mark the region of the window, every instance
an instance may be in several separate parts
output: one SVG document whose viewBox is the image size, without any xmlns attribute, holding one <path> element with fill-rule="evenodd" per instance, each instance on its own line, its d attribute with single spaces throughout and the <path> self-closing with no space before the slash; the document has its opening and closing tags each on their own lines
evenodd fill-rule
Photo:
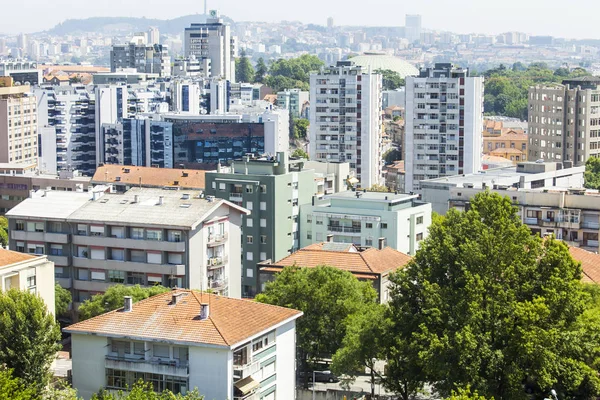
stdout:
<svg viewBox="0 0 600 400">
<path fill-rule="evenodd" d="M 37 232 L 44 232 L 44 223 L 42 222 L 36 222 L 35 225 L 34 231 Z"/>
<path fill-rule="evenodd" d="M 174 265 L 179 265 L 183 263 L 183 255 L 180 253 L 168 253 L 168 263 Z"/>
<path fill-rule="evenodd" d="M 253 253 L 251 252 L 247 252 L 246 255 L 246 260 L 251 261 L 253 260 Z"/>
<path fill-rule="evenodd" d="M 267 225 L 266 219 L 265 218 L 261 218 L 260 221 L 260 227 L 266 227 Z"/>
<path fill-rule="evenodd" d="M 124 238 L 124 227 L 118 227 L 114 226 L 110 228 L 111 235 L 112 237 L 117 238 Z"/>
<path fill-rule="evenodd" d="M 253 202 L 249 201 L 247 201 L 246 204 L 246 208 L 251 211 L 253 210 Z"/>
<path fill-rule="evenodd" d="M 62 256 L 63 254 L 63 246 L 59 244 L 51 244 L 50 247 L 50 254 L 54 256 Z"/>
<path fill-rule="evenodd" d="M 249 235 L 245 238 L 247 239 L 247 244 L 253 244 L 253 236 Z"/>
<path fill-rule="evenodd" d="M 170 358 L 169 351 L 169 346 L 165 345 L 160 345 L 154 344 L 153 347 L 153 355 L 154 357 L 163 358 Z"/>
<path fill-rule="evenodd" d="M 312 223 L 312 215 L 310 214 L 308 214 L 306 219 L 307 223 Z"/>
<path fill-rule="evenodd" d="M 260 210 L 265 211 L 267 208 L 266 202 L 262 201 L 260 203 Z"/>
<path fill-rule="evenodd" d="M 249 227 L 253 227 L 253 220 L 249 218 L 247 219 L 246 220 L 246 226 Z"/>
<path fill-rule="evenodd" d="M 23 242 L 17 242 L 16 245 L 16 251 L 24 253 L 25 251 L 25 243 Z"/>
<path fill-rule="evenodd" d="M 168 241 L 171 242 L 181 242 L 182 240 L 182 232 L 180 231 L 174 231 L 170 230 L 169 232 L 168 230 Z"/>
<path fill-rule="evenodd" d="M 125 257 L 125 253 L 124 249 L 111 249 L 110 252 L 111 254 L 110 258 L 111 260 L 120 261 L 124 261 Z"/>
<path fill-rule="evenodd" d="M 373 239 L 371 238 L 367 239 L 365 239 L 365 246 L 372 246 L 373 244 Z"/>
<path fill-rule="evenodd" d="M 58 233 L 62 232 L 62 224 L 59 222 L 49 222 L 49 228 L 50 232 Z"/>
<path fill-rule="evenodd" d="M 312 240 L 312 233 L 311 231 L 307 231 L 307 240 Z"/>
<path fill-rule="evenodd" d="M 381 226 L 382 229 L 387 229 L 387 223 L 382 223 Z"/>
<path fill-rule="evenodd" d="M 259 257 L 260 261 L 265 261 L 267 258 L 266 252 L 260 252 Z"/>
<path fill-rule="evenodd" d="M 90 258 L 96 260 L 104 260 L 106 259 L 105 255 L 105 251 L 104 248 L 91 248 L 91 251 Z"/>
<path fill-rule="evenodd" d="M 87 234 L 87 225 L 83 224 L 78 224 L 77 227 L 77 234 L 79 235 L 86 236 Z"/>
<path fill-rule="evenodd" d="M 423 221 L 424 217 L 422 216 L 418 216 L 416 220 L 416 224 L 418 225 L 423 224 Z"/>
<path fill-rule="evenodd" d="M 149 240 L 161 241 L 162 239 L 162 230 L 148 229 L 146 232 L 146 239 Z"/>
<path fill-rule="evenodd" d="M 265 235 L 261 235 L 260 238 L 260 243 L 262 244 L 266 244 L 267 242 L 267 236 Z"/>
<path fill-rule="evenodd" d="M 88 281 L 89 279 L 89 270 L 85 269 L 78 269 L 77 272 L 77 280 Z"/>
<path fill-rule="evenodd" d="M 148 251 L 147 254 L 147 262 L 151 264 L 162 264 L 162 253 L 160 252 L 154 252 Z"/>
<path fill-rule="evenodd" d="M 127 372 L 125 371 L 118 370 L 107 368 L 106 371 L 106 384 L 107 388 L 112 389 L 125 389 L 129 386 L 127 382 Z"/>
<path fill-rule="evenodd" d="M 90 228 L 90 235 L 93 236 L 104 236 L 104 231 L 105 233 L 104 226 L 98 225 L 91 225 Z"/>
<path fill-rule="evenodd" d="M 253 278 L 253 269 L 249 268 L 248 268 L 246 272 L 246 276 L 249 278 Z"/>
<path fill-rule="evenodd" d="M 219 190 L 224 191 L 226 190 L 226 184 L 224 183 L 219 183 Z"/>
<path fill-rule="evenodd" d="M 371 223 L 365 223 L 365 228 L 371 229 L 373 226 L 373 224 Z"/>
<path fill-rule="evenodd" d="M 323 225 L 323 217 L 321 216 L 317 216 L 316 221 L 316 225 Z"/>
<path fill-rule="evenodd" d="M 267 189 L 266 185 L 260 185 L 260 193 L 267 193 Z"/>
<path fill-rule="evenodd" d="M 416 236 L 416 241 L 419 242 L 422 240 L 423 240 L 423 233 L 418 233 Z"/>
<path fill-rule="evenodd" d="M 253 193 L 253 186 L 251 185 L 246 185 L 246 193 Z"/>
<path fill-rule="evenodd" d="M 105 282 L 106 280 L 106 272 L 101 270 L 91 270 L 91 280 L 94 281 L 98 281 Z"/>
<path fill-rule="evenodd" d="M 145 285 L 145 277 L 143 273 L 129 272 L 127 272 L 127 284 L 131 285 L 135 285 L 137 284 L 141 285 Z"/>
<path fill-rule="evenodd" d="M 121 271 L 111 270 L 109 272 L 108 270 L 109 280 L 112 283 L 125 283 L 125 271 Z"/>
<path fill-rule="evenodd" d="M 15 230 L 20 231 L 24 231 L 25 229 L 25 225 L 24 221 L 20 220 L 17 220 L 15 226 Z"/>
<path fill-rule="evenodd" d="M 145 353 L 145 349 L 144 342 L 134 342 L 134 355 L 142 355 L 142 357 Z"/>
<path fill-rule="evenodd" d="M 144 252 L 145 251 L 137 250 L 131 250 L 130 255 L 130 261 L 135 262 L 139 262 L 143 263 L 146 262 L 146 256 Z"/>
<path fill-rule="evenodd" d="M 28 290 L 30 290 L 35 289 L 36 285 L 36 280 L 35 269 L 31 269 L 33 270 L 28 270 L 27 282 L 27 286 Z"/>
<path fill-rule="evenodd" d="M 141 240 L 144 239 L 144 229 L 142 228 L 131 228 L 131 239 Z"/>
<path fill-rule="evenodd" d="M 31 254 L 35 254 L 40 255 L 45 254 L 44 251 L 44 245 L 42 244 L 34 244 L 30 243 L 27 245 L 28 253 Z"/>
</svg>

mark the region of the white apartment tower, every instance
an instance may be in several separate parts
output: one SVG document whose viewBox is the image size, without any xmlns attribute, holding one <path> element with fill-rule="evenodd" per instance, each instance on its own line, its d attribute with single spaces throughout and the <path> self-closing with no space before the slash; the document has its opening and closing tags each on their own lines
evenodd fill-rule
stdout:
<svg viewBox="0 0 600 400">
<path fill-rule="evenodd" d="M 381 181 L 382 171 L 382 114 L 381 110 L 382 98 L 382 77 L 354 64 L 350 61 L 340 61 L 334 66 L 322 69 L 319 73 L 310 75 L 310 101 L 311 105 L 310 122 L 310 140 L 309 151 L 311 160 L 326 162 L 349 162 L 351 170 L 359 181 L 359 187 L 368 188 Z"/>
<path fill-rule="evenodd" d="M 224 23 L 217 10 L 211 10 L 206 23 L 194 23 L 184 31 L 184 46 L 185 56 L 188 58 L 192 56 L 199 60 L 204 60 L 209 59 L 211 66 L 208 77 L 220 77 L 232 82 L 235 82 L 235 60 L 236 54 L 235 37 L 231 37 L 230 26 Z"/>
<path fill-rule="evenodd" d="M 420 41 L 421 37 L 421 24 L 422 16 L 417 14 L 413 15 L 406 14 L 405 19 L 405 36 L 411 44 Z"/>
<path fill-rule="evenodd" d="M 419 76 L 406 78 L 405 164 L 406 168 L 406 192 L 420 192 L 419 181 L 460 174 L 468 174 L 476 172 L 481 168 L 483 116 L 483 77 L 469 77 L 468 69 L 455 68 L 452 64 L 436 63 L 433 68 L 422 69 Z"/>
</svg>

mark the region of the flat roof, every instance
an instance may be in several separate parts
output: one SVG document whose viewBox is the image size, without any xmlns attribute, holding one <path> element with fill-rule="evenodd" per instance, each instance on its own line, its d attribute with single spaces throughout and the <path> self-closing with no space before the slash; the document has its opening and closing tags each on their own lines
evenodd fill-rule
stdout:
<svg viewBox="0 0 600 400">
<path fill-rule="evenodd" d="M 39 190 L 32 197 L 24 200 L 5 214 L 9 217 L 39 218 L 50 219 L 65 219 L 86 203 L 91 201 L 92 193 L 87 192 L 49 191 Z"/>
<path fill-rule="evenodd" d="M 393 192 L 368 192 L 358 191 L 346 191 L 337 193 L 330 195 L 325 196 L 326 199 L 340 199 L 347 200 L 351 199 L 362 200 L 368 200 L 392 203 L 400 202 L 418 198 L 418 195 L 415 195 L 400 193 L 397 194 Z M 361 196 L 357 198 L 357 193 Z"/>
</svg>

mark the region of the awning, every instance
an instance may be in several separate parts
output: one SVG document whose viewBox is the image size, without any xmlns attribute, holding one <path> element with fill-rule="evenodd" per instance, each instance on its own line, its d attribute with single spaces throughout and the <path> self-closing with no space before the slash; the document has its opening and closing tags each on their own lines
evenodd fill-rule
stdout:
<svg viewBox="0 0 600 400">
<path fill-rule="evenodd" d="M 246 395 L 248 394 L 260 386 L 260 383 L 252 378 L 253 377 L 249 376 L 245 378 L 240 380 L 234 384 L 236 391 L 239 391 L 241 395 Z"/>
</svg>

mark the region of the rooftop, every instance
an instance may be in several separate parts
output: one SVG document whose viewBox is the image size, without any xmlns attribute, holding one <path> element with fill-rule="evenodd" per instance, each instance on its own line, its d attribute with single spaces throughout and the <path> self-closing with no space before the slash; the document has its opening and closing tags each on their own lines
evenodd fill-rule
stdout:
<svg viewBox="0 0 600 400">
<path fill-rule="evenodd" d="M 10 217 L 49 218 L 47 219 L 65 219 L 85 204 L 91 201 L 92 197 L 92 193 L 86 192 L 50 191 L 39 190 L 30 198 L 26 199 L 11 209 L 6 215 Z"/>
<path fill-rule="evenodd" d="M 107 164 L 102 166 L 98 167 L 92 179 L 92 183 L 114 183 L 125 184 L 134 186 L 139 185 L 147 187 L 170 187 L 186 189 L 205 189 L 205 170 L 187 170 L 164 168 L 158 168 L 116 165 L 111 165 Z"/>
<path fill-rule="evenodd" d="M 330 195 L 324 197 L 327 199 L 341 199 L 345 200 L 352 199 L 367 200 L 390 203 L 391 204 L 412 200 L 416 200 L 420 196 L 416 195 L 390 192 L 380 192 L 358 191 L 345 191 Z"/>
<path fill-rule="evenodd" d="M 374 275 L 384 274 L 405 266 L 413 257 L 388 247 L 381 250 L 375 248 L 371 248 L 361 251 L 354 246 L 350 244 L 323 242 L 310 245 L 301 249 L 294 253 L 278 261 L 263 267 L 262 270 L 273 272 L 288 266 L 293 266 L 313 268 L 319 266 L 326 265 L 350 272 L 359 277 L 375 279 Z"/>
<path fill-rule="evenodd" d="M 32 260 L 39 257 L 23 253 L 2 249 L 0 246 L 0 268 L 8 267 L 10 265 L 25 261 Z"/>
<path fill-rule="evenodd" d="M 370 67 L 372 71 L 380 69 L 385 70 L 391 70 L 396 72 L 403 78 L 410 75 L 418 75 L 419 71 L 415 66 L 404 60 L 399 57 L 387 55 L 388 54 L 366 53 L 365 54 L 353 57 L 350 60 L 354 62 L 355 64 L 366 68 Z"/>
<path fill-rule="evenodd" d="M 591 283 L 600 284 L 600 254 L 590 252 L 583 249 L 578 248 L 574 247 L 569 247 L 569 251 L 572 257 L 577 261 L 581 262 L 582 266 L 583 273 L 582 282 L 587 283 Z"/>
<path fill-rule="evenodd" d="M 114 337 L 121 337 L 151 340 L 163 340 L 191 344 L 220 346 L 233 348 L 259 334 L 301 316 L 302 312 L 296 310 L 259 303 L 249 300 L 236 299 L 188 290 L 174 290 L 134 303 L 131 312 L 124 312 L 122 308 L 67 327 L 65 332 Z M 209 304 L 209 317 L 204 320 L 200 319 L 201 304 Z M 174 305 L 173 295 L 180 296 Z"/>
</svg>

